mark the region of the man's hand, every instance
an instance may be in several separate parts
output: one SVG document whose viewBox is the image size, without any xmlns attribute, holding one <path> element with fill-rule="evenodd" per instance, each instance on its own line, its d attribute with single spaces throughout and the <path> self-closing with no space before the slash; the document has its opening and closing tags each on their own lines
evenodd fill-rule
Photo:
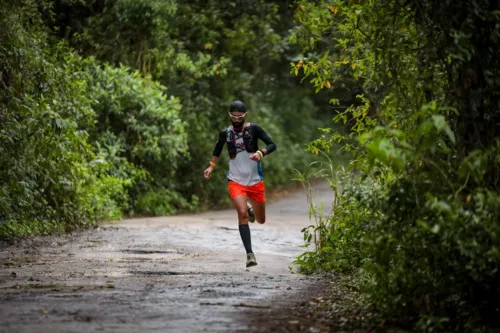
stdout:
<svg viewBox="0 0 500 333">
<path fill-rule="evenodd" d="M 210 166 L 204 171 L 204 176 L 207 180 L 208 179 L 210 178 L 212 173 L 214 169 L 214 167 Z"/>
<path fill-rule="evenodd" d="M 261 155 L 258 153 L 254 153 L 250 155 L 249 158 L 250 159 L 254 161 L 260 161 L 261 159 Z"/>
</svg>

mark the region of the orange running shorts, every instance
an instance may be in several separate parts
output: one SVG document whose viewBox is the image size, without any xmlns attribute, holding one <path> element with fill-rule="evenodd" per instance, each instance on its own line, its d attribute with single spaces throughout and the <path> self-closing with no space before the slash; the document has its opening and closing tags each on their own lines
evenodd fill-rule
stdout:
<svg viewBox="0 0 500 333">
<path fill-rule="evenodd" d="M 260 182 L 254 185 L 249 186 L 245 186 L 237 183 L 233 181 L 228 181 L 228 188 L 231 199 L 239 195 L 243 195 L 260 203 L 265 203 L 265 186 L 263 181 Z"/>
</svg>

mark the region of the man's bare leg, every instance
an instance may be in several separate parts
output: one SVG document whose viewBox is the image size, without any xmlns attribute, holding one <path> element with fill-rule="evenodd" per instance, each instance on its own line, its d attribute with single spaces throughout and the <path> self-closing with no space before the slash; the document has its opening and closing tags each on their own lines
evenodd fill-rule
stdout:
<svg viewBox="0 0 500 333">
<path fill-rule="evenodd" d="M 248 211 L 247 202 L 248 198 L 243 195 L 239 195 L 233 198 L 232 198 L 234 209 L 235 207 L 238 217 L 238 224 L 248 224 Z"/>
<path fill-rule="evenodd" d="M 255 217 L 257 222 L 261 224 L 264 224 L 266 221 L 265 202 L 258 202 L 252 199 L 249 200 L 253 208 Z"/>
</svg>

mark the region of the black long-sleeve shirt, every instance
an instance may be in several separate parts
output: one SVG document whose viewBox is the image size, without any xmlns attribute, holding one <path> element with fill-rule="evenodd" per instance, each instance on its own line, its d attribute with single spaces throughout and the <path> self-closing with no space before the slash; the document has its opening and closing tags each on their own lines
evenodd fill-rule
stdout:
<svg viewBox="0 0 500 333">
<path fill-rule="evenodd" d="M 259 139 L 263 141 L 266 145 L 267 155 L 278 149 L 275 143 L 269 135 L 258 125 L 254 123 L 249 123 L 249 130 L 251 135 L 251 139 L 249 144 L 248 151 L 254 153 L 259 150 L 258 143 Z M 227 141 L 227 129 L 223 129 L 225 130 L 220 131 L 219 136 L 214 148 L 213 153 L 214 156 L 220 157 L 224 145 Z"/>
</svg>

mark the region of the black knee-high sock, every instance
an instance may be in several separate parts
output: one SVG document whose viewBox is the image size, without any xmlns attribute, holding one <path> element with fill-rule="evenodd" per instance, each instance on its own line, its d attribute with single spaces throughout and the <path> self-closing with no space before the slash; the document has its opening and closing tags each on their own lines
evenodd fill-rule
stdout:
<svg viewBox="0 0 500 333">
<path fill-rule="evenodd" d="M 247 224 L 239 224 L 239 230 L 242 241 L 244 246 L 247 253 L 252 253 L 251 239 L 251 235 L 249 225 Z"/>
</svg>

